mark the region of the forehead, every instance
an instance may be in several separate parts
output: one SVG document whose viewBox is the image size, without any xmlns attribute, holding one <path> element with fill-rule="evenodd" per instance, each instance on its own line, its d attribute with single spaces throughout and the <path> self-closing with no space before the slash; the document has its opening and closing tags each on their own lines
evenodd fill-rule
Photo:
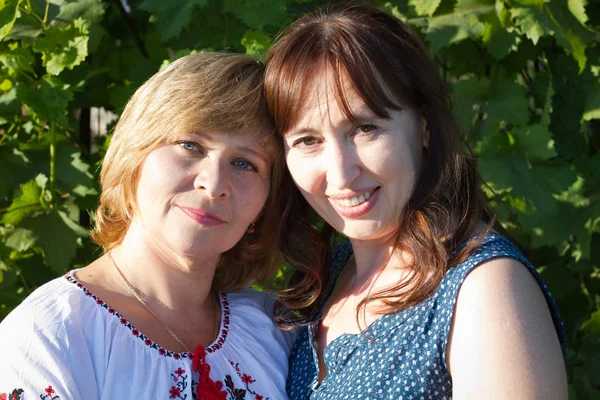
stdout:
<svg viewBox="0 0 600 400">
<path fill-rule="evenodd" d="M 366 118 L 371 118 L 377 114 L 370 109 L 355 88 L 347 73 L 341 71 L 337 78 L 331 67 L 322 65 L 308 79 L 299 99 L 300 106 L 298 107 L 292 123 L 290 124 L 291 128 L 285 134 L 289 134 L 308 125 L 319 124 L 326 124 L 335 125 L 347 121 L 354 121 Z"/>
</svg>

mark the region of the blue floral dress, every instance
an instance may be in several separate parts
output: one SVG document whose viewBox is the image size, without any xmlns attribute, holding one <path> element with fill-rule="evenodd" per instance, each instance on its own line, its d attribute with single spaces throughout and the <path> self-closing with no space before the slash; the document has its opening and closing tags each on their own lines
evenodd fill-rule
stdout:
<svg viewBox="0 0 600 400">
<path fill-rule="evenodd" d="M 323 354 L 329 373 L 322 382 L 318 383 L 318 361 L 313 341 L 316 335 L 320 313 L 301 331 L 290 356 L 290 370 L 287 382 L 287 390 L 291 400 L 308 399 L 316 400 L 369 399 L 396 399 L 400 400 L 425 399 L 452 399 L 452 380 L 446 368 L 446 347 L 455 303 L 460 286 L 469 272 L 485 261 L 501 257 L 513 258 L 524 264 L 531 272 L 542 289 L 547 301 L 560 342 L 564 353 L 565 345 L 564 328 L 556 305 L 537 271 L 512 243 L 498 233 L 490 233 L 481 245 L 466 261 L 449 270 L 433 295 L 419 305 L 396 313 L 385 315 L 375 321 L 361 334 L 343 334 L 328 345 Z M 341 270 L 353 253 L 349 241 L 340 245 L 333 258 L 331 283 L 326 296 L 330 293 Z"/>
</svg>

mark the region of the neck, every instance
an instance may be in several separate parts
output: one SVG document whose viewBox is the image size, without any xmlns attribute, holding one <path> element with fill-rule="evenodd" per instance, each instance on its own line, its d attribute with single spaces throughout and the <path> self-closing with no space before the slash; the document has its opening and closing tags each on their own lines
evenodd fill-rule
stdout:
<svg viewBox="0 0 600 400">
<path fill-rule="evenodd" d="M 160 307 L 179 314 L 184 310 L 204 309 L 210 302 L 210 294 L 213 280 L 220 254 L 190 256 L 178 254 L 168 250 L 159 243 L 151 243 L 147 235 L 143 231 L 142 227 L 134 222 L 129 228 L 122 243 L 111 250 L 112 257 L 129 282 L 143 298 L 153 299 Z"/>
<path fill-rule="evenodd" d="M 384 274 L 386 271 L 391 272 L 403 266 L 403 257 L 398 254 L 394 250 L 394 246 L 396 235 L 394 234 L 381 239 L 375 240 L 369 240 L 349 239 L 352 245 L 354 258 L 354 288 L 364 288 L 372 285 L 377 278 L 378 271 L 385 265 Z"/>
</svg>

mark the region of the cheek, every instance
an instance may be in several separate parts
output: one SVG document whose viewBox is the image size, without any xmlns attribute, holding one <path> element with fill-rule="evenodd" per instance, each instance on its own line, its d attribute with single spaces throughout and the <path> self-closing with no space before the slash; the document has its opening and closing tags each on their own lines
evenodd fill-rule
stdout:
<svg viewBox="0 0 600 400">
<path fill-rule="evenodd" d="M 318 160 L 314 159 L 308 159 L 301 157 L 296 154 L 289 152 L 286 156 L 286 163 L 291 176 L 296 186 L 305 192 L 317 195 L 320 187 L 319 183 L 320 181 L 320 174 L 318 166 Z"/>
<path fill-rule="evenodd" d="M 252 179 L 244 181 L 239 187 L 240 199 L 239 205 L 243 213 L 245 222 L 249 223 L 255 220 L 267 201 L 270 188 L 270 182 L 267 180 Z"/>
</svg>

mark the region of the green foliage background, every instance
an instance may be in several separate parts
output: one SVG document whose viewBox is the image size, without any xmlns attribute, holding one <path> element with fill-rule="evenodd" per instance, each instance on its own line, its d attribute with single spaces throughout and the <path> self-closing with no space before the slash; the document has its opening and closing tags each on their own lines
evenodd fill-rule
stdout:
<svg viewBox="0 0 600 400">
<path fill-rule="evenodd" d="M 453 92 L 456 112 L 469 143 L 476 149 L 487 195 L 509 231 L 527 248 L 533 263 L 539 267 L 562 311 L 568 338 L 567 362 L 571 399 L 600 399 L 600 47 L 600 1 L 584 0 L 399 0 L 377 3 L 417 29 L 434 55 L 444 79 Z M 130 0 L 124 5 L 119 1 L 83 0 L 0 0 L 0 320 L 39 285 L 73 268 L 84 266 L 100 254 L 88 238 L 89 212 L 95 208 L 98 196 L 97 176 L 108 138 L 98 139 L 99 152 L 91 153 L 89 139 L 89 108 L 100 106 L 118 113 L 134 90 L 165 63 L 193 51 L 228 50 L 262 57 L 271 40 L 283 26 L 325 2 L 308 0 Z"/>
</svg>

